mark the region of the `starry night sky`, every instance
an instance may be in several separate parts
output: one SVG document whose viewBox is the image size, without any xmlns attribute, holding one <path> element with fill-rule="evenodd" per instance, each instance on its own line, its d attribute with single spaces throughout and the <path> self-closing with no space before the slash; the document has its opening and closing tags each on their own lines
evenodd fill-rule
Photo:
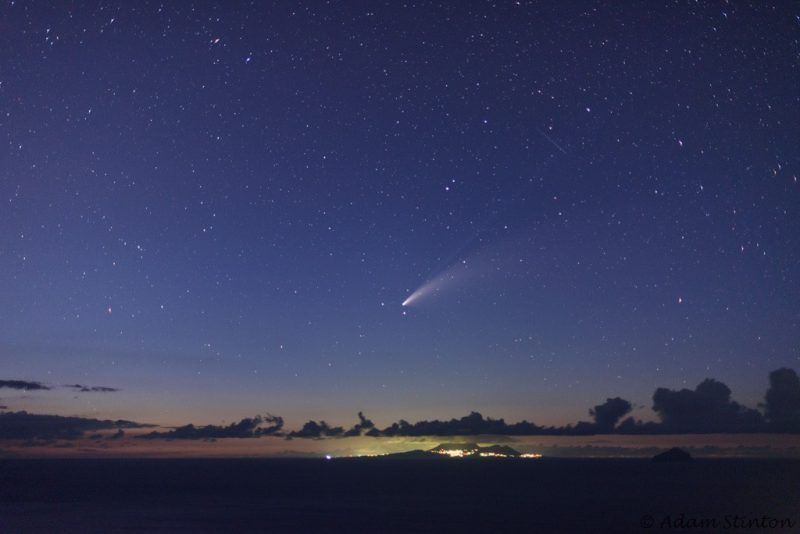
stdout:
<svg viewBox="0 0 800 534">
<path fill-rule="evenodd" d="M 217 422 L 270 411 L 295 424 L 312 417 L 348 424 L 360 409 L 381 425 L 394 420 L 461 416 L 475 409 L 492 416 L 557 425 L 585 418 L 589 407 L 617 394 L 647 409 L 655 387 L 692 387 L 708 376 L 724 381 L 739 401 L 754 407 L 763 399 L 769 370 L 800 365 L 800 22 L 798 5 L 790 2 L 458 2 L 26 2 L 17 0 L 0 6 L 0 369 L 4 378 L 121 388 L 114 394 L 81 394 L 55 389 L 40 395 L 3 395 L 3 405 L 38 412 L 126 418 L 165 424 Z M 410 306 L 400 304 L 428 280 L 437 288 Z"/>
</svg>

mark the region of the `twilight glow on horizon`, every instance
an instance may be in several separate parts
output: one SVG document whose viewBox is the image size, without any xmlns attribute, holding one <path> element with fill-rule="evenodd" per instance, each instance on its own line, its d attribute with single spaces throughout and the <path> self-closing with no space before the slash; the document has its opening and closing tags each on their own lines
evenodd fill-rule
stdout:
<svg viewBox="0 0 800 534">
<path fill-rule="evenodd" d="M 796 3 L 774 3 L 390 2 L 241 2 L 209 3 L 103 2 L 94 5 L 4 1 L 0 75 L 0 380 L 43 385 L 0 387 L 3 410 L 171 425 L 228 424 L 258 414 L 277 414 L 294 430 L 311 418 L 349 427 L 361 411 L 382 428 L 398 420 L 453 419 L 471 413 L 556 427 L 589 418 L 588 410 L 615 396 L 629 400 L 637 418 L 650 422 L 655 389 L 692 389 L 709 377 L 728 385 L 736 402 L 758 409 L 774 369 L 800 367 L 800 11 Z"/>
</svg>

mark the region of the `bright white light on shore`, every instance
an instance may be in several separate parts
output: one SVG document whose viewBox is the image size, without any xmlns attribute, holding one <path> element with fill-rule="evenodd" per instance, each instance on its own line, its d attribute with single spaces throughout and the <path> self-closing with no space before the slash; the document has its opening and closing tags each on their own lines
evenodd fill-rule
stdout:
<svg viewBox="0 0 800 534">
<path fill-rule="evenodd" d="M 325 459 L 327 460 L 331 460 L 332 458 L 332 456 L 330 455 L 325 455 Z"/>
</svg>

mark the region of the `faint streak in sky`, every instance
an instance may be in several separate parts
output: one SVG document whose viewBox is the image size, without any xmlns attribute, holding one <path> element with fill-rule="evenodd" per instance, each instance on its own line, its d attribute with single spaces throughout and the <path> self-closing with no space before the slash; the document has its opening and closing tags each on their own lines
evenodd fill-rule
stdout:
<svg viewBox="0 0 800 534">
<path fill-rule="evenodd" d="M 554 140 L 543 131 L 542 130 L 537 128 L 537 131 L 543 136 L 554 146 L 561 152 L 564 154 L 567 154 L 566 150 L 565 150 Z"/>
</svg>

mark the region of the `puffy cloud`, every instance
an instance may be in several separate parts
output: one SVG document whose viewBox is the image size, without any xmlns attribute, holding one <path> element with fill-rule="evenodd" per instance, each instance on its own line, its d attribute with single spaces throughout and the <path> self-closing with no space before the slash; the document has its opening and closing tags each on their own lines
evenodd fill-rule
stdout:
<svg viewBox="0 0 800 534">
<path fill-rule="evenodd" d="M 612 432 L 621 418 L 628 414 L 631 410 L 632 406 L 630 402 L 619 397 L 607 399 L 603 404 L 596 406 L 590 410 L 590 415 L 594 417 L 595 421 L 595 425 L 598 432 Z"/>
<path fill-rule="evenodd" d="M 730 399 L 731 391 L 724 383 L 711 379 L 706 379 L 693 390 L 686 389 L 674 390 L 659 387 L 653 395 L 653 409 L 661 419 L 661 425 L 645 427 L 661 433 L 728 433 L 757 432 L 763 429 L 763 417 L 758 411 L 745 407 Z"/>
<path fill-rule="evenodd" d="M 362 412 L 358 412 L 359 422 L 354 425 L 351 429 L 344 433 L 344 436 L 350 437 L 353 436 L 358 436 L 375 428 L 375 426 L 373 422 L 365 417 Z"/>
<path fill-rule="evenodd" d="M 800 379 L 794 369 L 782 368 L 772 372 L 769 377 L 770 385 L 765 397 L 764 409 L 766 418 L 772 430 L 783 432 L 800 432 Z"/>
</svg>

